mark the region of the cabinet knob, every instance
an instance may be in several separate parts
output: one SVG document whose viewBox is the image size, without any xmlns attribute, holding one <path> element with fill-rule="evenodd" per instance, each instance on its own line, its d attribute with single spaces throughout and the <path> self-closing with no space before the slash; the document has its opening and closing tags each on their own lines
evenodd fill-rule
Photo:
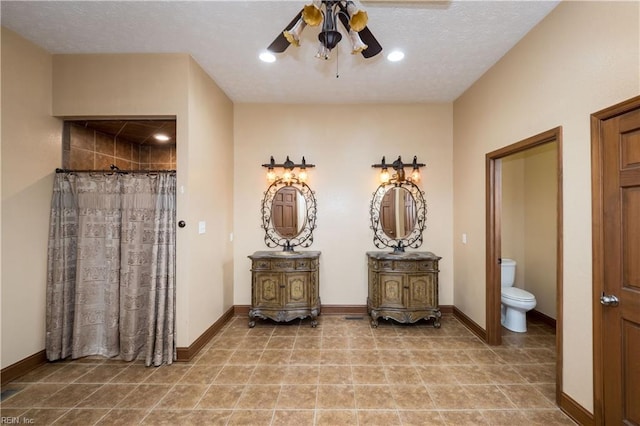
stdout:
<svg viewBox="0 0 640 426">
<path fill-rule="evenodd" d="M 286 285 L 282 284 L 278 287 L 283 288 L 285 288 L 285 286 Z"/>
</svg>

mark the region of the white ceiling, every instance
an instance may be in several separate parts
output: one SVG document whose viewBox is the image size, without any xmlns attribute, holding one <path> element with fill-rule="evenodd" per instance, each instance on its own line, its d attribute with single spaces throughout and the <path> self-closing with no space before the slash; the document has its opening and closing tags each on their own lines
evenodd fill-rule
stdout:
<svg viewBox="0 0 640 426">
<path fill-rule="evenodd" d="M 348 38 L 344 37 L 328 61 L 316 59 L 318 27 L 306 27 L 300 47 L 291 46 L 271 64 L 260 62 L 257 55 L 267 47 L 309 0 L 265 1 L 52 1 L 1 1 L 1 24 L 53 53 L 128 53 L 157 52 L 189 53 L 236 103 L 344 103 L 449 102 L 454 100 L 495 63 L 556 6 L 559 1 L 425 1 L 371 0 L 362 2 L 369 16 L 368 27 L 383 47 L 383 53 L 367 60 L 360 55 L 351 55 Z M 397 64 L 387 61 L 385 55 L 396 47 L 405 51 L 405 59 Z"/>
</svg>

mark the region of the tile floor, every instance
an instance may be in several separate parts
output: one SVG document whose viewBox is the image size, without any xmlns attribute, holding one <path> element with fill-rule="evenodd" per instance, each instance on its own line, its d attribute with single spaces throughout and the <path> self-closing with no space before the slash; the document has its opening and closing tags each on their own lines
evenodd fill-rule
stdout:
<svg viewBox="0 0 640 426">
<path fill-rule="evenodd" d="M 192 362 L 146 369 L 143 364 L 93 358 L 47 364 L 2 388 L 4 396 L 1 406 L 3 423 L 17 417 L 22 424 L 91 425 L 327 425 L 331 426 L 352 425 L 574 425 L 554 404 L 555 380 L 555 338 L 553 329 L 541 324 L 530 324 L 528 334 L 504 332 L 502 347 L 488 347 L 451 315 L 444 315 L 440 330 L 425 322 L 411 325 L 382 321 L 377 329 L 371 328 L 366 317 L 359 319 L 322 315 L 317 328 L 310 328 L 308 319 L 285 324 L 259 321 L 255 328 L 249 330 L 246 317 L 234 317 Z"/>
</svg>

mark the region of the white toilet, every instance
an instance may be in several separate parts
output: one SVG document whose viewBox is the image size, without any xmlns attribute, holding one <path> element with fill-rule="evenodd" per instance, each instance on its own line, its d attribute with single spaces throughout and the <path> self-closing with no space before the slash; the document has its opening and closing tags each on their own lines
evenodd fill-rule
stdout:
<svg viewBox="0 0 640 426">
<path fill-rule="evenodd" d="M 536 300 L 534 295 L 522 289 L 513 286 L 515 281 L 516 264 L 515 260 L 503 258 L 501 262 L 501 325 L 514 332 L 527 332 L 526 321 L 526 312 L 532 309 L 536 306 Z"/>
</svg>

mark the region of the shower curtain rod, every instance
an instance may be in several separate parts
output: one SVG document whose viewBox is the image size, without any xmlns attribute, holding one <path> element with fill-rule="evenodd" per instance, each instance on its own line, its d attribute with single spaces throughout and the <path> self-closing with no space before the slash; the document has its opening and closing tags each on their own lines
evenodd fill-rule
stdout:
<svg viewBox="0 0 640 426">
<path fill-rule="evenodd" d="M 154 174 L 166 172 L 172 173 L 176 174 L 176 170 L 121 170 L 112 165 L 110 170 L 76 170 L 70 169 L 56 168 L 55 173 L 91 173 L 114 174 L 140 174 L 138 173 Z"/>
</svg>

